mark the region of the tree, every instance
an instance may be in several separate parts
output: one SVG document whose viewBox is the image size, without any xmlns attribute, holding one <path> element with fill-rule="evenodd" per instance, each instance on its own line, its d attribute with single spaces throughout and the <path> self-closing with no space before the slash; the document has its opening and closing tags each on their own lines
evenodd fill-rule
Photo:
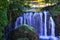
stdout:
<svg viewBox="0 0 60 40">
<path fill-rule="evenodd" d="M 12 28 L 14 28 L 14 24 L 16 20 L 16 18 L 23 14 L 24 10 L 23 12 L 24 8 L 29 7 L 28 5 L 25 5 L 25 2 L 27 1 L 23 0 L 24 1 L 20 0 L 12 0 L 8 3 L 10 3 L 8 9 L 8 14 L 7 12 L 8 19 L 10 23 Z M 11 6 L 12 6 L 12 7 L 11 8 Z M 14 19 L 13 20 L 13 18 L 14 18 Z"/>
<path fill-rule="evenodd" d="M 7 35 L 5 35 L 6 38 L 5 39 L 9 36 L 9 32 L 13 30 L 14 30 L 14 25 L 17 17 L 18 17 L 23 14 L 24 10 L 23 12 L 23 9 L 29 7 L 28 5 L 25 5 L 26 0 L 10 0 L 8 1 L 7 14 L 8 21 L 8 25 L 5 30 L 5 31 Z M 8 30 L 8 31 L 7 32 L 7 30 Z"/>
<path fill-rule="evenodd" d="M 44 3 L 49 3 L 49 0 L 43 0 L 46 2 Z"/>
<path fill-rule="evenodd" d="M 1 38 L 2 38 L 2 35 L 3 35 L 2 30 L 3 30 L 4 26 L 7 26 L 9 21 L 9 16 L 7 16 L 7 13 L 8 13 L 8 9 L 10 13 L 13 13 L 12 11 L 14 11 L 15 10 L 16 11 L 16 8 L 18 8 L 17 12 L 14 13 L 17 13 L 15 14 L 16 15 L 16 14 L 19 15 L 18 12 L 19 11 L 19 13 L 22 11 L 21 9 L 23 9 L 25 1 L 24 0 L 22 1 L 22 0 L 0 0 L 0 40 L 2 40 Z M 13 4 L 13 5 L 9 5 L 14 2 L 17 3 L 16 5 Z M 9 9 L 9 6 L 12 7 L 13 9 Z M 12 15 L 13 17 L 10 18 L 14 18 L 14 16 L 13 16 L 14 14 Z M 15 6 L 15 7 L 12 6 Z M 17 4 L 19 4 L 17 5 Z M 17 5 L 17 6 L 16 5 Z M 18 5 L 19 5 L 19 6 Z M 17 7 L 18 6 L 18 7 Z M 16 7 L 16 8 L 15 8 Z M 16 17 L 15 18 L 16 18 Z"/>
<path fill-rule="evenodd" d="M 4 26 L 6 26 L 8 22 L 7 16 L 7 12 L 8 4 L 7 0 L 0 0 L 0 40 L 4 40 L 2 38 L 3 34 L 2 31 Z"/>
</svg>

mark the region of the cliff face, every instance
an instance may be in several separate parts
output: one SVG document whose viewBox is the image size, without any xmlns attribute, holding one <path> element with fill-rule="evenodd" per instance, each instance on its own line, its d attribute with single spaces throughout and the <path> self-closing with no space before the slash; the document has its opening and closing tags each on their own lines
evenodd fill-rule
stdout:
<svg viewBox="0 0 60 40">
<path fill-rule="evenodd" d="M 56 33 L 55 32 L 56 36 L 60 36 L 60 30 L 59 32 L 60 28 L 60 14 L 56 15 L 58 16 L 53 16 L 53 18 L 55 22 L 55 31 Z"/>
<path fill-rule="evenodd" d="M 30 40 L 38 40 L 39 39 L 37 34 L 33 31 L 31 31 L 31 30 L 27 28 L 27 26 L 22 27 L 22 26 L 12 31 L 9 35 L 9 36 L 8 40 L 16 40 L 20 38 L 28 38 Z M 29 25 L 28 27 L 30 28 Z"/>
</svg>

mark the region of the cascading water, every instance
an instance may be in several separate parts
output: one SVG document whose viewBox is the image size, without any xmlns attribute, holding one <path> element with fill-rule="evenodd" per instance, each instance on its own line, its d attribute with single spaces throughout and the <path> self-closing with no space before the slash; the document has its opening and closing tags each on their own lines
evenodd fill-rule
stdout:
<svg viewBox="0 0 60 40">
<path fill-rule="evenodd" d="M 45 34 L 44 32 L 45 36 L 47 36 L 47 12 L 44 11 L 44 16 L 45 14 L 44 18 L 45 17 L 44 21 L 44 25 L 45 31 L 44 30 Z"/>
<path fill-rule="evenodd" d="M 15 27 L 16 29 L 18 25 L 22 25 L 23 23 L 23 17 L 18 17 L 16 22 L 15 23 Z"/>
<path fill-rule="evenodd" d="M 24 13 L 24 15 L 22 17 L 21 16 L 17 18 L 16 22 L 15 22 L 15 30 L 18 26 L 22 24 L 26 24 L 33 27 L 39 36 L 40 40 L 58 40 L 55 38 L 55 28 L 54 27 L 55 27 L 55 24 L 53 20 L 52 17 L 48 17 L 49 13 L 48 11 L 44 11 L 43 13 L 42 12 L 35 12 L 34 14 L 33 12 L 26 12 L 26 13 Z M 48 35 L 48 32 L 49 32 L 49 34 L 51 34 L 51 35 Z M 48 31 L 50 30 L 51 32 Z M 48 30 L 48 28 L 50 29 Z"/>
<path fill-rule="evenodd" d="M 53 20 L 51 16 L 50 18 L 50 22 L 49 23 L 51 24 L 50 28 L 51 26 L 51 36 L 55 36 L 55 28 L 54 30 L 55 25 Z"/>
</svg>

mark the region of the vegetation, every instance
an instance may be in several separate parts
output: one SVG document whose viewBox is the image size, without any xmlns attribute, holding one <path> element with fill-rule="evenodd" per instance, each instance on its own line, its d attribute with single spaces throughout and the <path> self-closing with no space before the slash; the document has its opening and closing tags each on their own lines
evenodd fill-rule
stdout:
<svg viewBox="0 0 60 40">
<path fill-rule="evenodd" d="M 25 4 L 24 6 L 25 0 L 21 1 L 23 0 L 0 0 L 0 40 L 3 40 L 1 39 L 3 34 L 2 31 L 4 27 L 8 25 L 9 22 L 14 22 L 14 21 L 18 15 L 20 15 L 22 13 L 22 9 L 27 6 Z M 13 18 L 14 18 L 14 19 L 13 20 Z"/>
<path fill-rule="evenodd" d="M 2 32 L 3 28 L 2 30 L 3 26 L 6 26 L 8 22 L 7 18 L 7 14 L 8 2 L 6 0 L 2 1 L 4 0 L 0 0 L 0 40 L 3 40 L 1 39 L 3 34 Z"/>
</svg>

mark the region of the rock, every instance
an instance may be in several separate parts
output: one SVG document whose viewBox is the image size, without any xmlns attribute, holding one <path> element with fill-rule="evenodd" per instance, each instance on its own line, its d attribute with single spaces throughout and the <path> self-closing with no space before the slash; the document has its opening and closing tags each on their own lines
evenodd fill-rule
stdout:
<svg viewBox="0 0 60 40">
<path fill-rule="evenodd" d="M 21 25 L 21 26 L 11 32 L 10 32 L 8 40 L 17 40 L 18 38 L 18 40 L 22 38 L 28 38 L 30 40 L 38 40 L 39 38 L 35 31 L 33 30 L 34 31 L 30 30 L 30 27 L 26 25 Z M 33 28 L 32 27 L 32 29 L 33 29 Z"/>
</svg>

